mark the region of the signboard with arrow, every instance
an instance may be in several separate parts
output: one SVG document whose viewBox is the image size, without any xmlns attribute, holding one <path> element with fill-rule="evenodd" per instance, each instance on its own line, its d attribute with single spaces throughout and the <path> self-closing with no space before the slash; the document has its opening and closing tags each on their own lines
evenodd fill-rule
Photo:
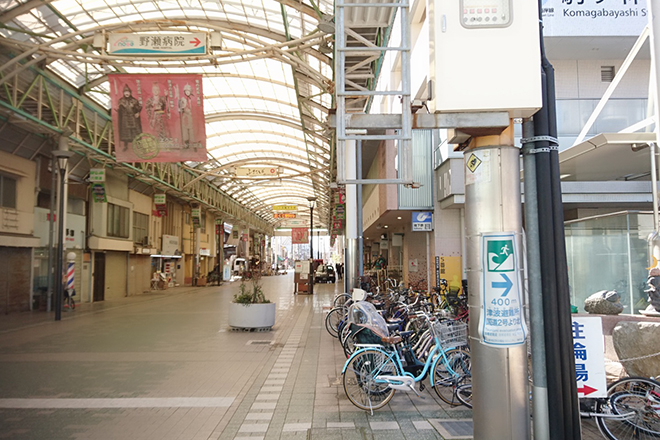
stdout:
<svg viewBox="0 0 660 440">
<path fill-rule="evenodd" d="M 522 298 L 522 291 L 520 278 L 519 257 L 515 233 L 511 232 L 483 234 L 481 246 L 482 255 L 481 310 L 478 329 L 483 342 L 488 345 L 500 347 L 509 347 L 524 344 L 527 331 L 523 315 Z"/>
<path fill-rule="evenodd" d="M 591 398 L 600 397 L 607 397 L 607 386 L 604 359 L 604 341 L 601 318 L 599 317 L 584 317 L 572 316 L 572 327 L 576 374 L 577 388 L 579 398 L 587 397 Z"/>
<path fill-rule="evenodd" d="M 168 34 L 128 33 L 108 33 L 108 53 L 120 55 L 195 55 L 206 54 L 208 49 L 208 34 L 204 33 L 180 33 Z"/>
</svg>

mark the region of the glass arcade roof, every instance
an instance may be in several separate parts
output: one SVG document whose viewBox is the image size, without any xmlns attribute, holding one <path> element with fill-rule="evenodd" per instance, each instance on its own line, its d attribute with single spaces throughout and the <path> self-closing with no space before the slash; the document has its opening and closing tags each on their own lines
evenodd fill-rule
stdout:
<svg viewBox="0 0 660 440">
<path fill-rule="evenodd" d="M 326 224 L 329 218 L 331 174 L 333 163 L 327 117 L 332 101 L 332 59 L 327 49 L 331 37 L 317 28 L 323 16 L 333 14 L 333 2 L 326 0 L 244 0 L 240 1 L 180 0 L 176 1 L 22 0 L 0 0 L 0 44 L 22 54 L 27 53 L 106 109 L 110 107 L 107 75 L 111 73 L 199 73 L 203 75 L 208 159 L 205 163 L 186 163 L 211 182 L 274 225 L 272 205 L 297 204 L 304 213 L 308 212 L 307 197 L 317 196 L 316 222 Z M 107 55 L 103 46 L 95 46 L 95 37 L 109 32 L 203 32 L 220 34 L 222 43 L 207 55 L 155 58 Z M 237 177 L 237 167 L 278 167 L 278 178 Z"/>
</svg>

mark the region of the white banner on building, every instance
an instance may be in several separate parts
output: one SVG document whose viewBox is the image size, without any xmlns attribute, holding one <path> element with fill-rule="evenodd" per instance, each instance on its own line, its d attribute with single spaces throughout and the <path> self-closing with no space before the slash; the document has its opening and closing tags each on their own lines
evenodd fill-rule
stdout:
<svg viewBox="0 0 660 440">
<path fill-rule="evenodd" d="M 543 32 L 545 37 L 586 36 L 639 36 L 649 19 L 648 14 L 647 0 L 544 0 L 542 6 Z"/>
<path fill-rule="evenodd" d="M 173 256 L 174 255 L 180 255 L 179 240 L 178 236 L 167 235 L 163 234 L 162 237 L 162 249 L 161 251 L 163 255 Z"/>
</svg>

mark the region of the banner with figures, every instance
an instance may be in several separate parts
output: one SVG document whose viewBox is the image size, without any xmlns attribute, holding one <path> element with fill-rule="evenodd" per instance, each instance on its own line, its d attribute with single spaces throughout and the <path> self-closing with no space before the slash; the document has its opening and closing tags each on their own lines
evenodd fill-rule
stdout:
<svg viewBox="0 0 660 440">
<path fill-rule="evenodd" d="M 309 244 L 309 230 L 306 228 L 291 228 L 292 240 L 292 244 Z"/>
<path fill-rule="evenodd" d="M 202 161 L 207 160 L 205 125 L 203 105 L 202 76 L 194 74 L 110 74 L 109 78 L 114 138 L 114 151 L 118 162 L 163 162 Z"/>
</svg>

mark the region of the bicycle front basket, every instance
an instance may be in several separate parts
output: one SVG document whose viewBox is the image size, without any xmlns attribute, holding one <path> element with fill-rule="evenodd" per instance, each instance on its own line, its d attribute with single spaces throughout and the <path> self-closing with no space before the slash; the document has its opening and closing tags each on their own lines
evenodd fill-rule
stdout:
<svg viewBox="0 0 660 440">
<path fill-rule="evenodd" d="M 453 347 L 463 346 L 468 344 L 468 325 L 465 323 L 453 321 L 445 321 L 432 324 L 434 332 L 439 339 L 443 348 L 447 349 Z"/>
</svg>

